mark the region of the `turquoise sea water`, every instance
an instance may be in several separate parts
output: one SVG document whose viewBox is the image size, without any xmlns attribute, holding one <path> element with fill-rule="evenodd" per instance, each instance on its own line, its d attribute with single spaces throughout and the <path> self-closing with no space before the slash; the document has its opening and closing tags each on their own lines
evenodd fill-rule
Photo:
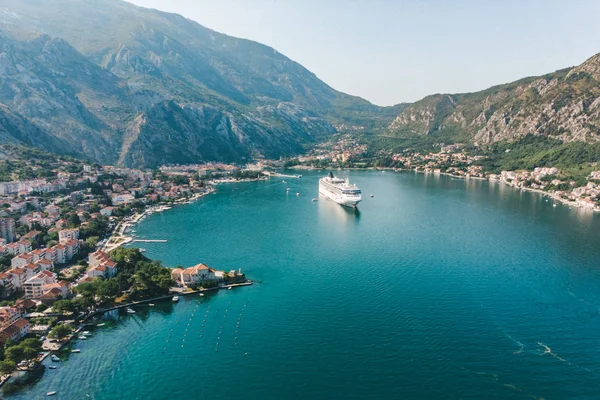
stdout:
<svg viewBox="0 0 600 400">
<path fill-rule="evenodd" d="M 135 228 L 141 238 L 168 239 L 168 243 L 143 243 L 147 255 L 171 266 L 204 263 L 219 269 L 241 269 L 252 279 L 263 283 L 200 297 L 191 295 L 179 302 L 136 307 L 136 315 L 114 312 L 106 317 L 106 326 L 94 330 L 92 339 L 74 344 L 82 353 L 72 355 L 55 370 L 45 370 L 37 382 L 5 397 L 12 399 L 42 398 L 47 391 L 57 390 L 56 399 L 235 399 L 380 399 L 600 399 L 600 216 L 558 206 L 538 195 L 480 181 L 467 181 L 410 173 L 352 172 L 351 178 L 363 189 L 364 200 L 356 214 L 327 200 L 311 201 L 317 194 L 318 174 L 308 173 L 300 180 L 221 185 L 218 192 L 192 204 L 151 216 Z"/>
</svg>

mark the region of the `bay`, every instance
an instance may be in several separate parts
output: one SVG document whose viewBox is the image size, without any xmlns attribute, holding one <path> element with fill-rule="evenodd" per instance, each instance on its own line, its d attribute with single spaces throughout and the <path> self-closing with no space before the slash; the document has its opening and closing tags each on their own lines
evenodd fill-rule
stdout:
<svg viewBox="0 0 600 400">
<path fill-rule="evenodd" d="M 488 182 L 405 172 L 351 171 L 350 178 L 364 191 L 358 214 L 317 196 L 318 173 L 308 171 L 302 178 L 220 185 L 217 192 L 195 203 L 150 216 L 135 228 L 141 238 L 169 240 L 165 243 L 142 243 L 149 257 L 162 260 L 166 266 L 189 266 L 202 262 L 218 269 L 242 269 L 256 284 L 205 296 L 186 296 L 178 304 L 166 303 L 137 307 L 134 316 L 114 311 L 105 317 L 106 325 L 93 331 L 92 339 L 74 344 L 82 353 L 72 354 L 54 370 L 45 370 L 37 382 L 4 396 L 11 399 L 41 398 L 47 391 L 57 391 L 56 399 L 234 399 L 324 398 L 329 399 L 399 398 L 410 399 L 462 399 L 599 398 L 600 356 L 600 221 L 597 215 L 559 205 L 539 195 Z"/>
</svg>

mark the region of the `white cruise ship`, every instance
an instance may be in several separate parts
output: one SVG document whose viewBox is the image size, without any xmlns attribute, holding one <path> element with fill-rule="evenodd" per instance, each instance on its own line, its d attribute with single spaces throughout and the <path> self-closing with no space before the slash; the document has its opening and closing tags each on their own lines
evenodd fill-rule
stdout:
<svg viewBox="0 0 600 400">
<path fill-rule="evenodd" d="M 362 200 L 361 191 L 355 184 L 350 184 L 349 180 L 336 177 L 330 172 L 328 176 L 324 177 L 319 180 L 319 192 L 325 196 L 339 204 L 347 207 L 356 208 L 358 204 Z"/>
</svg>

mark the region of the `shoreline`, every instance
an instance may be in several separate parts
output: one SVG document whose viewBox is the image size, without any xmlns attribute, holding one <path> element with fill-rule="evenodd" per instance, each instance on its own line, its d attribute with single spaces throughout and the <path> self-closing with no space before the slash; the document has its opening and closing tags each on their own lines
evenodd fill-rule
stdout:
<svg viewBox="0 0 600 400">
<path fill-rule="evenodd" d="M 500 183 L 518 190 L 522 190 L 538 194 L 549 197 L 555 201 L 570 208 L 574 207 L 579 209 L 596 213 L 600 213 L 600 206 L 590 207 L 584 206 L 573 200 L 562 198 L 554 192 L 550 192 L 534 188 L 517 186 L 497 179 L 491 179 L 488 177 L 457 175 L 446 172 L 437 172 L 403 168 L 377 167 L 369 167 L 365 168 L 355 167 L 353 168 L 337 168 L 331 170 L 378 171 L 409 172 L 414 172 L 429 175 L 445 175 L 453 178 L 465 180 L 474 179 L 484 181 L 491 183 Z M 312 167 L 302 168 L 298 168 L 294 166 L 287 169 L 309 170 L 314 171 L 327 170 L 327 168 L 316 168 Z"/>
<path fill-rule="evenodd" d="M 202 288 L 197 290 L 181 291 L 171 289 L 168 295 L 121 304 L 102 309 L 97 310 L 84 317 L 77 325 L 70 336 L 62 342 L 58 343 L 56 348 L 50 349 L 43 349 L 44 354 L 33 369 L 23 370 L 16 371 L 7 376 L 2 377 L 0 381 L 0 388 L 12 379 L 19 378 L 13 374 L 19 372 L 26 373 L 35 371 L 41 366 L 48 357 L 59 352 L 76 338 L 86 325 L 91 324 L 89 320 L 98 315 L 102 315 L 110 311 L 146 304 L 156 301 L 161 301 L 172 300 L 174 296 L 188 296 L 196 294 L 202 294 L 206 292 L 217 292 L 221 290 L 227 290 L 239 287 L 251 286 L 255 283 L 251 280 L 247 280 L 244 282 L 221 285 L 211 288 Z"/>
<path fill-rule="evenodd" d="M 98 249 L 104 251 L 109 252 L 122 246 L 133 242 L 135 239 L 131 236 L 126 235 L 125 231 L 132 228 L 140 222 L 141 220 L 149 215 L 156 213 L 160 213 L 171 209 L 175 206 L 191 204 L 196 201 L 217 191 L 213 187 L 209 187 L 207 191 L 203 193 L 198 193 L 188 199 L 176 199 L 172 204 L 147 205 L 141 213 L 137 213 L 132 215 L 130 220 L 123 220 L 116 226 L 104 245 Z M 114 240 L 114 243 L 110 243 Z"/>
</svg>

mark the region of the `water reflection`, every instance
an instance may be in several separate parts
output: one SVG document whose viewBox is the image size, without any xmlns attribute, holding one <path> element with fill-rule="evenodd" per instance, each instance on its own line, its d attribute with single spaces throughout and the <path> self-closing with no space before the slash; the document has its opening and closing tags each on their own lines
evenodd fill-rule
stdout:
<svg viewBox="0 0 600 400">
<path fill-rule="evenodd" d="M 326 221 L 332 220 L 330 221 L 337 223 L 341 222 L 347 225 L 353 224 L 359 222 L 361 214 L 359 208 L 351 209 L 353 208 L 344 207 L 340 205 L 320 194 L 319 193 L 318 203 L 319 217 L 324 219 Z"/>
</svg>

